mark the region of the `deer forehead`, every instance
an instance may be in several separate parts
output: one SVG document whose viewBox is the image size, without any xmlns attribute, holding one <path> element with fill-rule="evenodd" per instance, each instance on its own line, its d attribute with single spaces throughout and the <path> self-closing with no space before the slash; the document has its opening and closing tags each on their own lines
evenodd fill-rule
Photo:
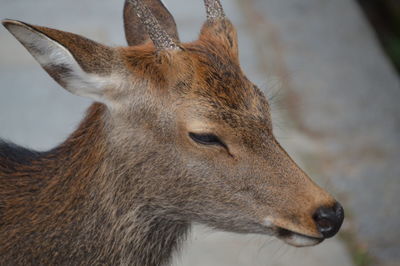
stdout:
<svg viewBox="0 0 400 266">
<path fill-rule="evenodd" d="M 175 51 L 161 55 L 156 52 L 153 45 L 149 44 L 128 48 L 122 50 L 127 67 L 135 77 L 146 77 L 146 90 L 150 90 L 155 102 L 163 101 L 166 107 L 170 106 L 189 123 L 192 119 L 187 118 L 195 118 L 196 122 L 195 128 L 209 128 L 216 124 L 220 127 L 227 126 L 236 129 L 250 129 L 255 133 L 257 128 L 270 131 L 271 127 L 270 109 L 267 100 L 261 91 L 254 84 L 249 81 L 242 71 L 236 58 L 232 57 L 222 48 L 206 42 L 195 41 L 197 42 L 182 44 L 184 51 Z M 143 103 L 149 104 L 148 100 Z"/>
<path fill-rule="evenodd" d="M 237 130 L 249 128 L 266 128 L 270 129 L 272 127 L 271 123 L 270 109 L 267 100 L 257 87 L 253 85 L 243 77 L 239 77 L 238 74 L 230 72 L 207 72 L 201 73 L 200 81 L 197 84 L 185 89 L 184 98 L 184 104 L 190 111 L 183 111 L 189 113 L 189 116 L 199 118 L 204 121 L 209 121 L 220 126 L 226 125 Z M 188 87 L 188 82 L 183 83 Z"/>
</svg>

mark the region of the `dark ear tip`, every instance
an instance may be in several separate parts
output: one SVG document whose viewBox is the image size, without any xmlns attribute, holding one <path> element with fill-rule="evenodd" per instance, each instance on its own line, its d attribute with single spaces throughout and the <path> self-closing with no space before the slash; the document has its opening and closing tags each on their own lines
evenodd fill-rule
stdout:
<svg viewBox="0 0 400 266">
<path fill-rule="evenodd" d="M 13 20 L 8 19 L 5 19 L 1 20 L 2 25 L 7 28 L 7 26 L 13 23 Z"/>
<path fill-rule="evenodd" d="M 16 27 L 14 26 L 19 27 L 30 28 L 32 27 L 28 24 L 21 21 L 9 19 L 4 19 L 0 21 L 4 27 L 11 32 L 12 32 L 13 26 Z"/>
<path fill-rule="evenodd" d="M 10 19 L 3 19 L 2 21 L 1 19 L 1 23 L 4 24 L 2 25 L 6 27 L 11 24 L 17 24 L 18 22 L 18 21 Z"/>
<path fill-rule="evenodd" d="M 15 20 L 9 19 L 3 19 L 1 22 L 4 27 L 8 28 L 9 26 L 16 25 L 22 26 L 25 25 L 23 22 Z"/>
</svg>

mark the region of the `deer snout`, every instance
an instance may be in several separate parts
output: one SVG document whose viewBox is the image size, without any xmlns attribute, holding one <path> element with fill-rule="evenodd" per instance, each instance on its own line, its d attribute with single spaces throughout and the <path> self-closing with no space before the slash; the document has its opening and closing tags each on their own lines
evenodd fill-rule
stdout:
<svg viewBox="0 0 400 266">
<path fill-rule="evenodd" d="M 313 216 L 313 218 L 317 225 L 318 230 L 324 238 L 329 238 L 334 236 L 339 230 L 343 222 L 344 218 L 344 211 L 340 203 L 336 202 L 333 206 L 329 207 L 321 207 L 317 209 Z"/>
</svg>

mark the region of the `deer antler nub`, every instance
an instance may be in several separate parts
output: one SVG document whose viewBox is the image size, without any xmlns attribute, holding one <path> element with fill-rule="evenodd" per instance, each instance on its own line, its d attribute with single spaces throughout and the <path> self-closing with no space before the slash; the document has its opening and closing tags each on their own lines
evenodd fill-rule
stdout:
<svg viewBox="0 0 400 266">
<path fill-rule="evenodd" d="M 223 10 L 222 6 L 219 0 L 204 0 L 207 16 L 207 20 L 211 21 L 214 20 L 223 19 L 225 18 L 225 14 Z"/>
<path fill-rule="evenodd" d="M 156 48 L 161 50 L 170 49 L 180 49 L 179 45 L 171 38 L 168 34 L 160 25 L 158 21 L 154 16 L 149 8 L 143 4 L 142 0 L 127 0 L 136 9 L 136 13 L 145 27 L 151 40 L 152 40 Z"/>
</svg>

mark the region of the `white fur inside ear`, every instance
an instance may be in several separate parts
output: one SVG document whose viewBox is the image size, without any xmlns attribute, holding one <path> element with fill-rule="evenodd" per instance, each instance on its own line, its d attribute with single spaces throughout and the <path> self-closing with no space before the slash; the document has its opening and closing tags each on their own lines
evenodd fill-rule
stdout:
<svg viewBox="0 0 400 266">
<path fill-rule="evenodd" d="M 7 26 L 8 30 L 22 43 L 33 56 L 44 68 L 49 69 L 53 68 L 58 71 L 57 75 L 65 89 L 76 95 L 92 98 L 97 101 L 105 101 L 102 97 L 104 90 L 112 85 L 113 79 L 95 74 L 85 72 L 78 63 L 73 56 L 65 47 L 41 33 L 36 31 L 28 26 L 21 23 L 22 24 L 12 24 Z"/>
</svg>

